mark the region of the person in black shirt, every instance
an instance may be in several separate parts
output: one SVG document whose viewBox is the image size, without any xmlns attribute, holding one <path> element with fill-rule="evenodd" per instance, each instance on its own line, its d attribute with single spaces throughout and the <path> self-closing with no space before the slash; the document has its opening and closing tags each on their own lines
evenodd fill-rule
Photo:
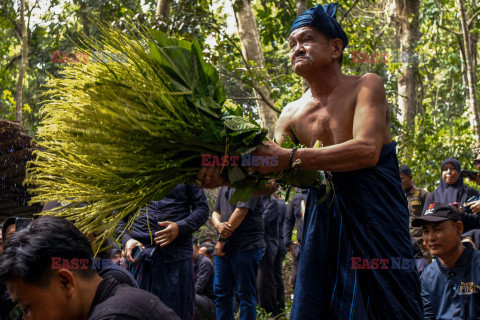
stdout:
<svg viewBox="0 0 480 320">
<path fill-rule="evenodd" d="M 214 266 L 211 260 L 205 256 L 199 253 L 198 239 L 194 237 L 193 244 L 193 254 L 195 278 L 195 320 L 216 320 L 215 307 L 215 296 L 213 291 L 214 273 Z"/>
<path fill-rule="evenodd" d="M 278 192 L 274 195 L 278 204 L 278 212 L 279 220 L 278 229 L 279 241 L 277 253 L 274 260 L 273 269 L 275 279 L 277 299 L 277 306 L 278 310 L 285 310 L 285 291 L 284 287 L 282 267 L 284 259 L 286 254 L 284 232 L 283 234 L 284 229 L 285 219 L 287 208 L 285 201 L 280 198 L 280 194 Z"/>
<path fill-rule="evenodd" d="M 301 240 L 303 235 L 304 217 L 307 194 L 308 190 L 304 189 L 298 189 L 296 193 L 292 199 L 285 215 L 284 234 L 285 247 L 292 253 L 293 257 L 291 280 L 293 287 L 295 287 L 296 278 L 298 265 L 300 257 L 300 252 Z M 291 241 L 293 229 L 296 225 L 297 231 L 296 242 Z"/>
<path fill-rule="evenodd" d="M 260 307 L 265 309 L 266 312 L 276 316 L 281 313 L 277 306 L 277 298 L 274 266 L 275 258 L 277 254 L 279 243 L 279 231 L 278 226 L 279 224 L 278 203 L 273 195 L 263 197 L 265 207 L 263 213 L 263 217 L 265 228 L 264 239 L 266 244 L 266 248 L 259 268 L 257 280 L 257 287 Z"/>
<path fill-rule="evenodd" d="M 5 283 L 14 303 L 23 309 L 24 318 L 31 320 L 108 320 L 122 320 L 179 319 L 172 310 L 168 309 L 157 297 L 141 290 L 120 284 L 110 277 L 102 279 L 91 264 L 93 252 L 88 239 L 70 222 L 62 218 L 44 216 L 34 221 L 23 230 L 14 234 L 9 241 L 0 259 L 0 282 Z"/>
<path fill-rule="evenodd" d="M 133 264 L 130 269 L 134 275 L 140 288 L 156 295 L 169 307 L 173 309 L 183 320 L 190 320 L 194 318 L 195 296 L 192 243 L 192 234 L 202 226 L 209 218 L 209 207 L 204 191 L 195 186 L 181 183 L 174 188 L 167 196 L 160 200 L 151 202 L 146 208 L 142 208 L 140 215 L 129 230 L 126 218 L 117 229 L 117 236 L 121 236 L 127 259 Z M 144 249 L 139 258 L 138 262 L 133 263 L 132 253 L 137 246 Z"/>
<path fill-rule="evenodd" d="M 240 309 L 240 319 L 255 319 L 257 299 L 256 280 L 259 266 L 265 245 L 263 236 L 264 226 L 262 215 L 264 204 L 262 198 L 253 197 L 247 202 L 238 202 L 234 204 L 228 203 L 236 189 L 228 187 L 222 187 L 219 192 L 212 216 L 213 224 L 219 232 L 219 237 L 215 250 L 215 273 L 214 290 L 216 297 L 216 314 L 218 320 L 234 320 L 234 289 L 238 294 Z"/>
</svg>

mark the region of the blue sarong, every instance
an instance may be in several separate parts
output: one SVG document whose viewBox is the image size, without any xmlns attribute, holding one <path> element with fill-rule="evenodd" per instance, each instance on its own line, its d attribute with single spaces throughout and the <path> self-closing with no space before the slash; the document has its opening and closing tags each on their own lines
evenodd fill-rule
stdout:
<svg viewBox="0 0 480 320">
<path fill-rule="evenodd" d="M 379 320 L 398 319 L 423 319 L 423 310 L 420 293 L 420 282 L 416 268 L 409 235 L 407 201 L 402 190 L 395 148 L 397 143 L 393 142 L 383 146 L 377 165 L 373 167 L 349 172 L 332 173 L 333 189 L 325 201 L 320 204 L 315 204 L 320 196 L 316 190 L 310 190 L 307 200 L 308 210 L 306 216 L 291 319 L 336 319 L 340 320 L 359 319 L 375 319 Z M 380 259 L 384 259 L 382 265 Z"/>
</svg>

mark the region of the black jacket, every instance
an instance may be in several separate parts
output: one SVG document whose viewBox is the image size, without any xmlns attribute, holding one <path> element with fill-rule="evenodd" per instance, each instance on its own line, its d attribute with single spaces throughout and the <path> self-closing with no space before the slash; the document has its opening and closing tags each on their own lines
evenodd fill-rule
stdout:
<svg viewBox="0 0 480 320">
<path fill-rule="evenodd" d="M 176 186 L 169 195 L 158 201 L 152 201 L 148 206 L 141 209 L 141 214 L 135 221 L 132 228 L 124 232 L 126 225 L 127 219 L 124 219 L 117 229 L 117 236 L 122 234 L 122 245 L 125 247 L 126 242 L 130 239 L 135 239 L 139 241 L 147 247 L 154 247 L 161 252 L 162 260 L 166 263 L 176 262 L 191 258 L 193 257 L 192 242 L 192 233 L 199 229 L 209 219 L 209 208 L 205 193 L 204 191 L 196 186 L 187 186 L 182 183 Z M 169 221 L 176 222 L 179 228 L 179 236 L 167 246 L 163 247 L 156 246 L 153 241 L 155 232 L 159 231 L 158 222 Z M 152 234 L 150 236 L 149 226 Z"/>
<path fill-rule="evenodd" d="M 146 291 L 128 286 L 124 284 L 120 284 L 111 277 L 106 277 L 99 285 L 93 301 L 88 318 L 88 320 L 148 320 L 155 319 L 178 320 L 180 319 L 172 310 L 167 307 L 154 295 Z"/>
</svg>

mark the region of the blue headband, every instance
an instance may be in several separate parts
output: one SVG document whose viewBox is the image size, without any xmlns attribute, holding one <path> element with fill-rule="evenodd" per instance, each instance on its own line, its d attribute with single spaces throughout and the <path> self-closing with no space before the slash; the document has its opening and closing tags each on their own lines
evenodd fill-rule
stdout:
<svg viewBox="0 0 480 320">
<path fill-rule="evenodd" d="M 334 3 L 330 4 L 327 4 L 322 7 L 321 5 L 318 5 L 305 11 L 304 13 L 297 17 L 292 26 L 290 33 L 291 33 L 296 29 L 306 26 L 310 26 L 315 28 L 320 32 L 333 38 L 340 38 L 343 43 L 343 49 L 347 46 L 348 42 L 348 38 L 346 34 L 336 19 L 336 12 L 338 7 L 338 3 Z"/>
</svg>

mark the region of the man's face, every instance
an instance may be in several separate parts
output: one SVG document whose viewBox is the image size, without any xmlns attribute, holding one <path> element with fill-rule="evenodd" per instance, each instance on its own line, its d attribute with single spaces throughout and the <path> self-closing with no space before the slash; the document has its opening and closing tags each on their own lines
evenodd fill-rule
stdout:
<svg viewBox="0 0 480 320">
<path fill-rule="evenodd" d="M 406 175 L 402 173 L 400 173 L 401 183 L 402 181 L 402 187 L 403 189 L 407 189 L 411 187 L 412 187 L 413 183 L 412 182 L 412 176 Z"/>
<path fill-rule="evenodd" d="M 448 185 L 452 185 L 456 183 L 459 177 L 459 174 L 457 170 L 454 165 L 450 162 L 447 162 L 442 168 L 442 178 Z"/>
<path fill-rule="evenodd" d="M 306 72 L 311 72 L 314 66 L 318 66 L 319 67 L 331 64 L 331 59 L 332 53 L 330 45 L 330 40 L 314 28 L 306 26 L 296 29 L 292 32 L 289 38 L 290 52 L 290 59 L 293 71 L 301 76 Z"/>
<path fill-rule="evenodd" d="M 444 220 L 446 221 L 431 223 L 425 223 L 423 226 L 423 239 L 429 249 L 431 254 L 442 259 L 448 256 L 454 252 L 460 241 L 460 236 L 463 231 L 463 226 L 461 222 L 456 222 L 452 220 Z"/>
<path fill-rule="evenodd" d="M 192 244 L 193 248 L 193 256 L 194 260 L 196 260 L 198 256 L 199 252 L 199 246 L 198 246 L 194 244 Z"/>
<path fill-rule="evenodd" d="M 5 233 L 5 241 L 15 233 L 15 228 L 16 230 L 15 224 L 11 224 L 13 225 L 8 226 Z"/>
<path fill-rule="evenodd" d="M 7 288 L 11 296 L 13 302 L 19 305 L 24 311 L 24 315 L 23 319 L 28 320 L 62 320 L 69 319 L 73 320 L 78 319 L 74 314 L 70 299 L 67 298 L 66 289 L 60 282 L 53 277 L 49 285 L 42 287 L 36 284 L 23 281 L 19 276 L 12 276 L 7 283 Z"/>
</svg>

